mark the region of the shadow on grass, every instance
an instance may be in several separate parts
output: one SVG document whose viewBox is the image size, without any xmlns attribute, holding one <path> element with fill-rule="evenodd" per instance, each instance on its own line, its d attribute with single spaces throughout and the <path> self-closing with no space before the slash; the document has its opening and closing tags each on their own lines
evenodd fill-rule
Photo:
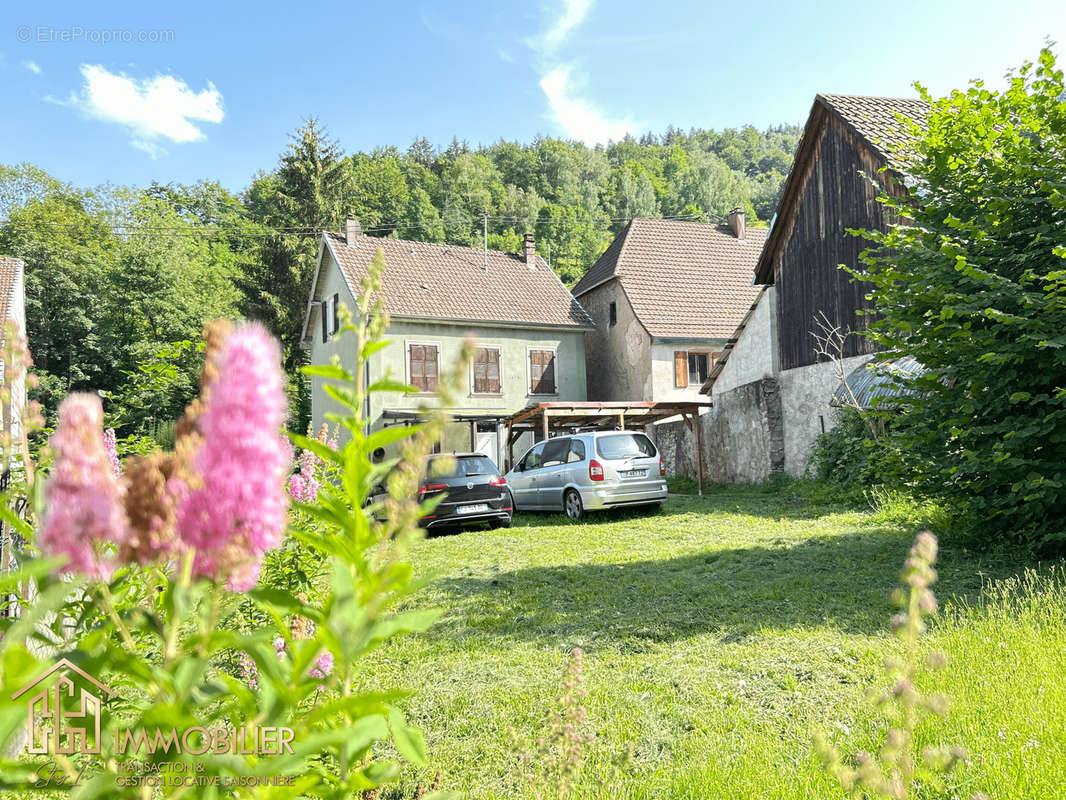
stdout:
<svg viewBox="0 0 1066 800">
<path fill-rule="evenodd" d="M 445 578 L 436 584 L 451 611 L 429 634 L 448 637 L 485 636 L 544 642 L 603 639 L 622 649 L 639 649 L 653 642 L 673 640 L 711 632 L 724 643 L 735 642 L 766 629 L 778 631 L 827 627 L 851 633 L 871 634 L 884 631 L 894 610 L 888 595 L 895 586 L 912 534 L 888 527 L 807 539 L 790 545 L 713 549 L 660 560 L 533 567 L 488 576 Z M 1026 564 L 1019 559 L 970 551 L 949 543 L 942 548 L 936 592 L 942 600 L 955 596 L 977 603 L 983 583 L 1020 572 Z"/>
</svg>

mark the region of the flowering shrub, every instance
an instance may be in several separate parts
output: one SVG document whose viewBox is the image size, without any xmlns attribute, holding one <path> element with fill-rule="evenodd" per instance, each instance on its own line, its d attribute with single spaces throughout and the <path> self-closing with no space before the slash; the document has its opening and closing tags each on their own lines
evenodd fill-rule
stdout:
<svg viewBox="0 0 1066 800">
<path fill-rule="evenodd" d="M 240 796 L 352 798 L 396 777 L 400 766 L 375 754 L 385 741 L 405 760 L 419 765 L 425 758 L 423 739 L 394 704 L 403 694 L 385 686 L 368 693 L 354 690 L 361 658 L 392 637 L 428 627 L 437 612 L 395 610 L 413 592 L 412 567 L 402 558 L 429 506 L 413 500 L 426 455 L 444 420 L 431 414 L 425 425 L 365 433 L 362 411 L 367 392 L 410 390 L 388 378 L 366 388 L 336 363 L 307 369 L 331 381 L 327 389 L 346 410 L 336 417 L 346 436 L 342 447 L 296 435 L 295 443 L 320 461 L 328 476 L 315 493 L 291 501 L 304 524 L 284 535 L 290 501 L 285 485 L 293 451 L 280 435 L 285 411 L 277 345 L 263 328 L 212 323 L 204 332 L 207 344 L 201 394 L 176 427 L 174 451 L 131 456 L 117 475 L 104 439 L 100 401 L 94 394 L 67 397 L 51 445 L 56 464 L 44 482 L 31 476 L 8 491 L 0 516 L 27 541 L 17 568 L 0 579 L 0 789 L 78 788 L 79 797 Z M 99 713 L 99 754 L 64 751 L 21 755 L 28 705 L 17 692 L 54 665 L 67 663 L 109 688 Z M 345 315 L 343 335 L 353 337 L 359 377 L 367 358 L 379 348 L 387 320 L 373 300 L 384 264 L 379 251 L 352 320 Z M 256 585 L 264 562 L 272 570 L 271 549 L 294 542 L 318 560 L 327 581 L 304 594 L 277 575 Z M 391 495 L 375 518 L 362 509 L 370 489 L 389 475 Z M 372 464 L 375 449 L 401 444 L 401 458 Z M 27 520 L 13 511 L 18 495 L 31 498 Z"/>
</svg>

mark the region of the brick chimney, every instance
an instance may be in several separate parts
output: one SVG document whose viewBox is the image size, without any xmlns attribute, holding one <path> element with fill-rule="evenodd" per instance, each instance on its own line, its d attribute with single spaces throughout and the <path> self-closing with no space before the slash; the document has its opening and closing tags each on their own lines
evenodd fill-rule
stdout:
<svg viewBox="0 0 1066 800">
<path fill-rule="evenodd" d="M 729 227 L 737 238 L 743 240 L 745 237 L 745 212 L 739 208 L 734 208 L 729 214 L 727 218 Z"/>
<path fill-rule="evenodd" d="M 535 238 L 533 233 L 527 233 L 524 237 L 524 248 L 525 260 L 528 268 L 533 269 L 537 269 L 535 247 Z"/>
<path fill-rule="evenodd" d="M 360 221 L 356 218 L 348 218 L 345 223 L 345 237 L 346 243 L 350 246 L 354 245 L 361 232 L 361 228 Z"/>
</svg>

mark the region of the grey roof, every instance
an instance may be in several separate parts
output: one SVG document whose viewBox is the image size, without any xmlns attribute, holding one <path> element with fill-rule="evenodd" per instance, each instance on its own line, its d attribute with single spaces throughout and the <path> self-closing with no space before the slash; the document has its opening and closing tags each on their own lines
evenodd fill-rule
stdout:
<svg viewBox="0 0 1066 800">
<path fill-rule="evenodd" d="M 727 226 L 685 221 L 654 219 L 632 219 L 574 288 L 574 294 L 579 297 L 613 277 L 619 280 L 636 316 L 653 337 L 729 338 L 759 293 L 759 288 L 752 285 L 752 274 L 767 234 L 766 228 L 747 228 L 744 239 L 738 239 Z"/>
<path fill-rule="evenodd" d="M 928 103 L 919 98 L 897 98 L 828 94 L 819 94 L 816 99 L 824 104 L 870 145 L 887 162 L 892 162 L 892 151 L 894 147 L 909 140 L 910 136 L 897 116 L 923 125 L 929 109 Z"/>
<path fill-rule="evenodd" d="M 849 386 L 857 404 L 864 409 L 871 409 L 875 408 L 890 409 L 898 405 L 892 401 L 901 396 L 913 395 L 914 390 L 907 385 L 908 381 L 925 373 L 926 368 L 912 356 L 904 356 L 894 360 L 885 362 L 867 362 L 854 370 L 846 377 L 846 384 L 840 384 L 835 391 L 830 405 L 838 407 L 853 405 L 848 392 Z"/>
<path fill-rule="evenodd" d="M 350 245 L 342 234 L 324 233 L 325 240 L 336 257 L 350 287 L 356 294 L 378 248 L 384 251 L 385 265 L 381 293 L 385 308 L 391 316 L 475 322 L 578 328 L 592 328 L 595 324 L 553 271 L 537 256 L 535 270 L 526 265 L 524 255 L 465 247 L 359 235 Z"/>
</svg>

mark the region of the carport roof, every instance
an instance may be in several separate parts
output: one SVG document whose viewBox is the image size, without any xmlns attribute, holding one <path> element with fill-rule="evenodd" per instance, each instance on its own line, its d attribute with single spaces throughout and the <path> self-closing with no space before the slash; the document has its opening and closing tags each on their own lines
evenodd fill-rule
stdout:
<svg viewBox="0 0 1066 800">
<path fill-rule="evenodd" d="M 611 428 L 619 426 L 643 427 L 675 416 L 698 415 L 701 409 L 712 407 L 712 402 L 681 402 L 618 401 L 614 402 L 542 402 L 533 404 L 510 416 L 506 421 L 512 429 L 519 428 L 541 429 L 546 425 L 549 430 L 564 428 Z"/>
</svg>

